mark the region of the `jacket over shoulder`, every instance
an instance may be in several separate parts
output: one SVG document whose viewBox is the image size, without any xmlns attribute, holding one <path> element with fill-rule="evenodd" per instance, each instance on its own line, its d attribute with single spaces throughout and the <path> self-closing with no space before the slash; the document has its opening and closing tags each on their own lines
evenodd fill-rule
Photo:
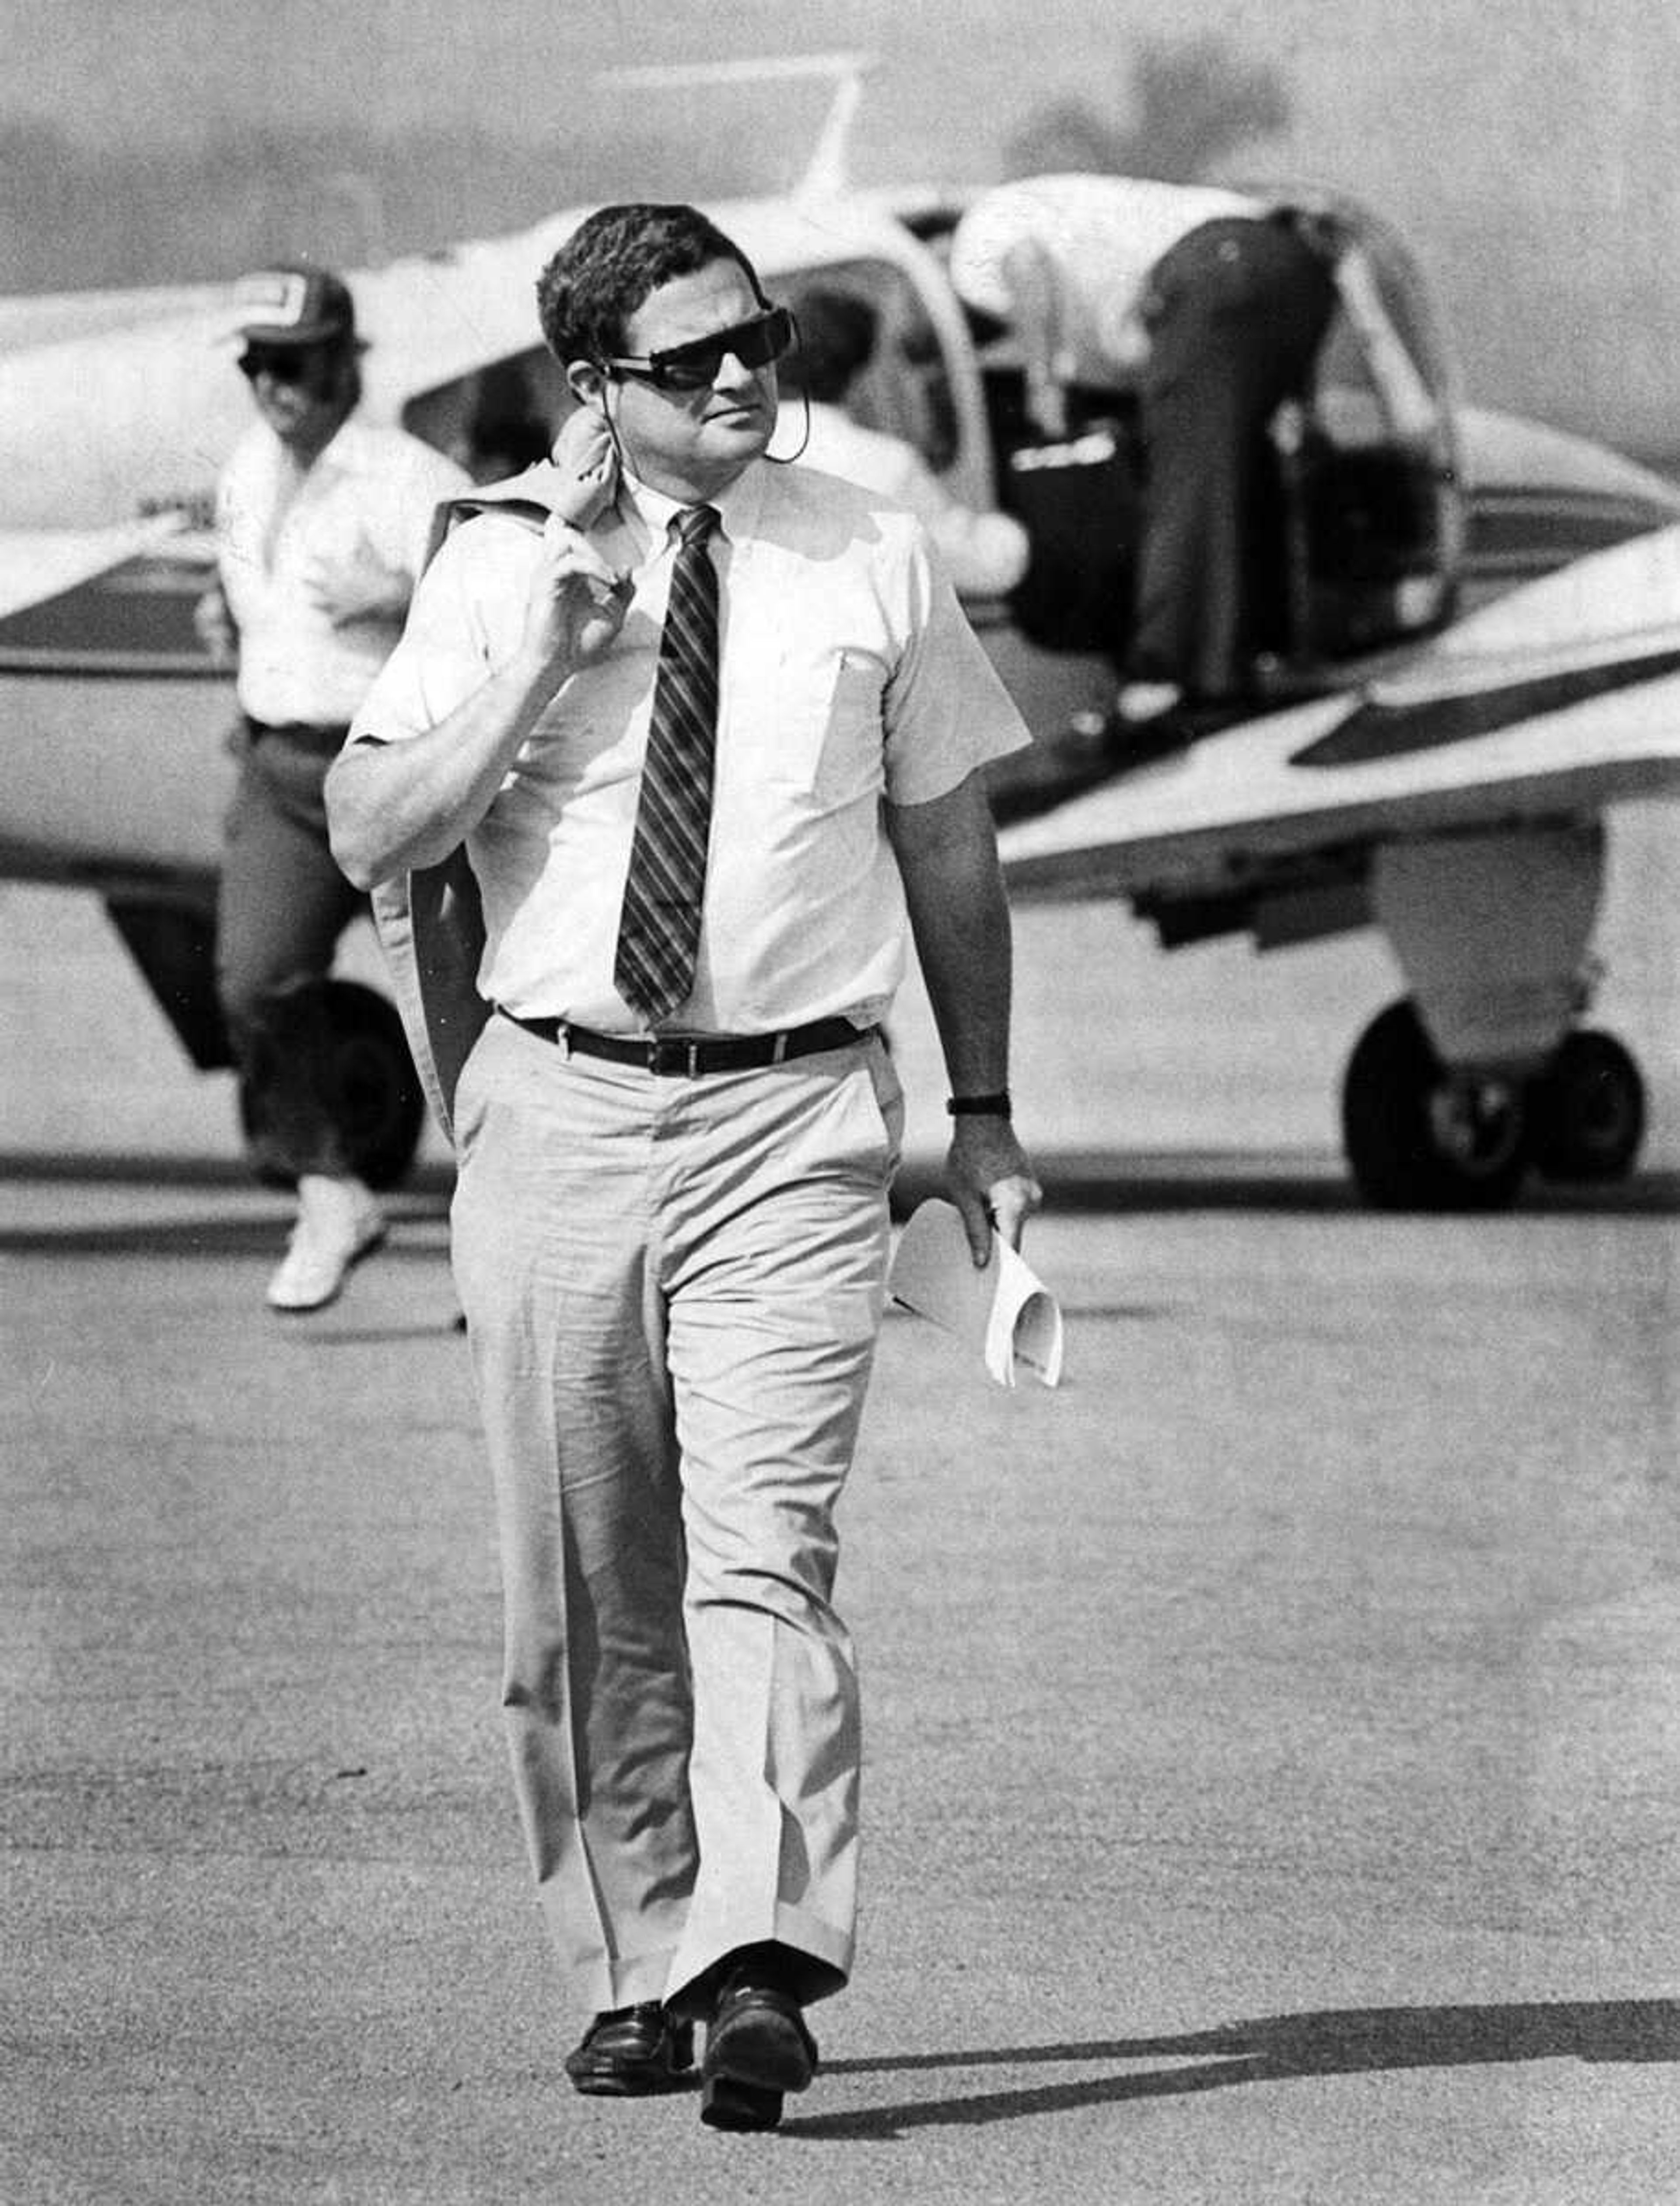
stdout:
<svg viewBox="0 0 1680 2206">
<path fill-rule="evenodd" d="M 486 939 L 481 897 L 463 844 L 436 865 L 398 874 L 376 886 L 370 896 L 373 921 L 391 979 L 394 997 L 426 1100 L 438 1124 L 453 1146 L 453 1100 L 460 1073 L 490 1014 L 476 983 Z M 438 506 L 425 557 L 427 566 L 456 526 L 480 515 L 503 516 L 507 522 L 540 533 L 552 514 L 587 528 L 605 501 L 600 486 L 546 461 L 500 483 L 483 486 Z"/>
</svg>

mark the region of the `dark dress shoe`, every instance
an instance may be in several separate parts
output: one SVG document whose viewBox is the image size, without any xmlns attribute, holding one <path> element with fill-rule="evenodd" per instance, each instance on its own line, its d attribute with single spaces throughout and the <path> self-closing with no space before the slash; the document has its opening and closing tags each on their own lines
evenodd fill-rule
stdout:
<svg viewBox="0 0 1680 2206">
<path fill-rule="evenodd" d="M 583 2095 L 621 2096 L 644 2096 L 681 2089 L 692 2078 L 693 2025 L 673 2018 L 658 2001 L 597 2013 L 575 2050 L 565 2059 L 564 2068 L 575 2090 Z"/>
<path fill-rule="evenodd" d="M 802 2091 L 810 2083 L 818 2066 L 818 2050 L 796 2000 L 786 1989 L 739 1974 L 724 1983 L 708 2025 L 702 2072 L 701 2120 L 720 2130 L 755 2131 L 772 2129 L 780 2120 L 784 2093 Z"/>
</svg>

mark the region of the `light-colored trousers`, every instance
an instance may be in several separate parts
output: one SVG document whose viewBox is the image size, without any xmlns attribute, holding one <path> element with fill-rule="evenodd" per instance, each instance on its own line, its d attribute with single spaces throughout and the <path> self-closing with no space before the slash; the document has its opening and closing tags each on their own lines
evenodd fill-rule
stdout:
<svg viewBox="0 0 1680 2206">
<path fill-rule="evenodd" d="M 879 1040 L 748 1072 L 672 1078 L 584 1057 L 493 1017 L 465 1067 L 455 1102 L 459 1163 L 452 1247 L 496 1488 L 505 1612 L 504 1706 L 526 1840 L 563 1970 L 581 2005 L 593 2012 L 658 1998 L 703 2011 L 708 1970 L 735 1947 L 774 1939 L 799 1956 L 802 1997 L 837 1990 L 851 1968 L 856 1895 L 859 1712 L 853 1649 L 831 1601 L 837 1552 L 832 1512 L 854 1451 L 884 1299 L 890 1183 L 902 1141 L 903 1095 Z"/>
</svg>

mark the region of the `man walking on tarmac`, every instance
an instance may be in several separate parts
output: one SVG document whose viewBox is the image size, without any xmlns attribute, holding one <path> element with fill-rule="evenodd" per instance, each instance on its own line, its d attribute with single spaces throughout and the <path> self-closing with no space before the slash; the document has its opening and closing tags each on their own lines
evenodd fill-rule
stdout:
<svg viewBox="0 0 1680 2206">
<path fill-rule="evenodd" d="M 538 286 L 544 332 L 577 398 L 599 494 L 562 467 L 521 479 L 549 517 L 482 515 L 449 537 L 421 584 L 406 636 L 369 696 L 328 784 L 335 851 L 364 887 L 468 855 L 486 922 L 478 987 L 490 1010 L 455 1089 L 453 1251 L 497 1488 L 505 1596 L 504 1701 L 523 1827 L 561 1965 L 589 2024 L 565 2067 L 578 2091 L 630 2096 L 682 2081 L 703 2024 L 701 2119 L 721 2129 L 767 2129 L 817 2066 L 804 2008 L 845 1985 L 853 1965 L 860 1750 L 857 1686 L 849 1635 L 835 1608 L 835 1505 L 851 1462 L 880 1315 L 903 1103 L 880 1025 L 903 969 L 907 916 L 936 1012 L 953 1095 L 949 1180 L 977 1263 L 1019 1235 L 1040 1195 L 1010 1123 L 1007 1073 L 1010 933 L 980 767 L 1028 738 L 914 519 L 889 500 L 764 456 L 777 421 L 776 363 L 792 332 L 737 246 L 693 207 L 626 205 L 597 212 L 557 252 Z"/>
<path fill-rule="evenodd" d="M 286 1255 L 267 1286 L 268 1305 L 280 1314 L 313 1310 L 335 1299 L 351 1266 L 384 1238 L 384 1213 L 346 1155 L 335 1115 L 325 985 L 337 939 L 366 904 L 331 857 L 321 786 L 356 707 L 398 637 L 437 504 L 468 487 L 466 473 L 415 438 L 354 419 L 361 396 L 360 352 L 351 292 L 336 274 L 301 263 L 261 271 L 238 286 L 240 359 L 259 416 L 232 454 L 217 487 L 218 582 L 198 609 L 200 633 L 217 657 L 237 655 L 239 784 L 227 825 L 217 915 L 217 984 L 260 1166 L 295 1184 L 299 1210 Z"/>
</svg>

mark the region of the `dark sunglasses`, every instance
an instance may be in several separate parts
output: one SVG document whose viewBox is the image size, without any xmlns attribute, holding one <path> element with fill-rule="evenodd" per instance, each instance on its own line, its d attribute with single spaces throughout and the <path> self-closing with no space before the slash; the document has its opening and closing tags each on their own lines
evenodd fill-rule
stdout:
<svg viewBox="0 0 1680 2206">
<path fill-rule="evenodd" d="M 306 379 L 316 355 L 307 347 L 267 349 L 259 348 L 247 349 L 237 362 L 240 372 L 251 382 L 265 373 L 274 382 L 293 385 Z"/>
<path fill-rule="evenodd" d="M 694 392 L 713 385 L 726 357 L 733 356 L 748 369 L 758 370 L 782 357 L 792 345 L 795 335 L 793 318 L 789 309 L 777 306 L 706 337 L 654 352 L 645 358 L 606 358 L 599 365 L 614 374 L 634 376 L 664 391 Z"/>
</svg>

